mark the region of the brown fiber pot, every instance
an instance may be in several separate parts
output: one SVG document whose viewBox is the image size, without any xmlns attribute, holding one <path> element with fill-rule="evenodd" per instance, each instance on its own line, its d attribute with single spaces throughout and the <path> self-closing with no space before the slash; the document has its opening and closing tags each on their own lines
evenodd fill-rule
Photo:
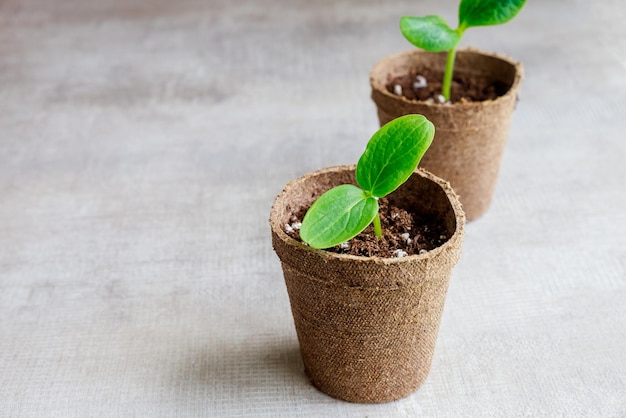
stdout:
<svg viewBox="0 0 626 418">
<path fill-rule="evenodd" d="M 306 374 L 317 388 L 331 396 L 351 402 L 372 403 L 388 402 L 409 395 L 424 382 L 430 368 L 451 273 L 460 256 L 465 216 L 457 197 L 448 183 L 427 172 L 417 170 L 404 185 L 389 196 L 391 202 L 413 213 L 433 213 L 446 227 L 449 239 L 439 247 L 426 253 L 399 258 L 385 258 L 342 255 L 322 250 L 315 250 L 289 237 L 283 230 L 294 212 L 310 206 L 315 199 L 325 191 L 340 184 L 355 183 L 354 166 L 341 166 L 319 170 L 289 183 L 275 199 L 270 216 L 273 246 L 281 262 Z"/>
<path fill-rule="evenodd" d="M 423 114 L 435 125 L 436 132 L 433 143 L 420 163 L 421 167 L 449 181 L 461 200 L 468 220 L 476 219 L 487 210 L 491 202 L 509 130 L 510 123 L 523 73 L 522 65 L 504 56 L 473 49 L 464 49 L 457 52 L 454 74 L 467 73 L 487 77 L 508 87 L 506 93 L 494 100 L 478 102 L 457 103 L 445 105 L 414 101 L 390 93 L 384 86 L 396 76 L 407 74 L 413 68 L 426 66 L 444 72 L 447 53 L 433 53 L 420 50 L 414 50 L 387 57 L 376 65 L 370 73 L 371 95 L 376 105 L 381 126 L 393 119 L 406 114 Z"/>
</svg>

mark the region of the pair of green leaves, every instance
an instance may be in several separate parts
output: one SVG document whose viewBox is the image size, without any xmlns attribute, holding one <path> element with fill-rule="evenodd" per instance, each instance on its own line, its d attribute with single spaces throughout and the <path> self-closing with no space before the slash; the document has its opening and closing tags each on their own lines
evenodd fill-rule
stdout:
<svg viewBox="0 0 626 418">
<path fill-rule="evenodd" d="M 338 186 L 326 192 L 315 201 L 304 217 L 300 231 L 301 239 L 313 248 L 328 248 L 349 240 L 357 235 L 374 221 L 379 236 L 378 199 L 394 191 L 409 178 L 433 140 L 434 134 L 434 125 L 422 115 L 408 115 L 396 119 L 381 127 L 371 138 L 358 162 L 355 173 L 358 186 L 346 184 Z"/>
<path fill-rule="evenodd" d="M 402 34 L 413 44 L 422 49 L 433 52 L 449 51 L 457 46 L 465 30 L 471 27 L 503 24 L 514 18 L 524 5 L 526 0 L 461 0 L 459 7 L 459 27 L 455 30 L 449 27 L 442 17 L 433 15 L 422 17 L 413 17 L 405 16 L 401 18 L 400 27 Z"/>
</svg>

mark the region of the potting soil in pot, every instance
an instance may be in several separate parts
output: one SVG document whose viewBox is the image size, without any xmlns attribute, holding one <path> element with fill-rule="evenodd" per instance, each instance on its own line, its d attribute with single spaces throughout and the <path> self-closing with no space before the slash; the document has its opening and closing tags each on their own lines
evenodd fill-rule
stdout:
<svg viewBox="0 0 626 418">
<path fill-rule="evenodd" d="M 385 258 L 400 257 L 423 253 L 436 248 L 448 239 L 445 226 L 441 224 L 437 218 L 427 214 L 412 213 L 395 205 L 386 198 L 381 198 L 379 202 L 383 237 L 379 238 L 375 236 L 373 225 L 368 226 L 364 231 L 354 238 L 338 246 L 326 250 L 334 253 L 370 257 L 376 256 Z M 304 208 L 293 214 L 290 218 L 290 223 L 285 225 L 285 232 L 293 238 L 300 241 L 299 227 L 308 208 Z"/>
<path fill-rule="evenodd" d="M 412 69 L 406 74 L 390 79 L 386 86 L 390 93 L 404 97 L 410 100 L 423 101 L 431 100 L 435 103 L 439 101 L 442 90 L 443 72 L 426 67 Z M 467 74 L 457 71 L 454 75 L 451 87 L 451 102 L 476 102 L 494 99 L 505 94 L 508 90 L 509 86 L 499 81 L 475 74 Z"/>
</svg>

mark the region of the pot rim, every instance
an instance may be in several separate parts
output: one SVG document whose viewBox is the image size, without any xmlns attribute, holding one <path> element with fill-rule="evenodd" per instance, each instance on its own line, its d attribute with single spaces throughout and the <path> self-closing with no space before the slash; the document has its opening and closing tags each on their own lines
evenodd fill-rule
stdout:
<svg viewBox="0 0 626 418">
<path fill-rule="evenodd" d="M 380 71 L 385 66 L 387 62 L 403 57 L 412 55 L 429 54 L 435 55 L 442 54 L 446 54 L 446 52 L 432 52 L 419 49 L 413 49 L 387 56 L 376 63 L 370 72 L 370 85 L 374 90 L 392 100 L 398 100 L 408 104 L 437 108 L 445 107 L 468 108 L 476 107 L 489 103 L 495 103 L 504 100 L 510 96 L 516 94 L 524 75 L 524 71 L 522 63 L 504 54 L 486 51 L 472 47 L 458 48 L 456 53 L 471 53 L 496 59 L 511 65 L 515 71 L 513 82 L 506 93 L 494 99 L 472 102 L 458 102 L 446 104 L 430 103 L 423 101 L 408 100 L 404 96 L 400 96 L 390 93 L 377 79 L 374 74 Z"/>
<path fill-rule="evenodd" d="M 432 258 L 454 245 L 457 241 L 462 239 L 466 220 L 465 214 L 458 196 L 448 182 L 421 168 L 417 168 L 412 175 L 416 174 L 438 185 L 446 195 L 454 213 L 456 225 L 454 232 L 442 245 L 423 254 L 414 254 L 399 258 L 388 258 L 376 256 L 358 256 L 346 254 L 340 254 L 322 249 L 315 249 L 287 235 L 278 221 L 278 203 L 281 197 L 285 195 L 289 189 L 293 188 L 312 176 L 336 171 L 349 170 L 355 170 L 356 165 L 340 165 L 322 168 L 304 175 L 287 183 L 281 192 L 276 196 L 270 211 L 270 224 L 272 233 L 288 246 L 323 259 L 344 262 L 358 261 L 364 263 L 382 264 L 386 265 L 399 264 L 425 259 Z"/>
</svg>

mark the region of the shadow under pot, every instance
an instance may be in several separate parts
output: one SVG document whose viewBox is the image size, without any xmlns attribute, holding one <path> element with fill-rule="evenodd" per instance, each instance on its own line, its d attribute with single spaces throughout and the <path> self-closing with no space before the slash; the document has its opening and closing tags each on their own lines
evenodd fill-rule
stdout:
<svg viewBox="0 0 626 418">
<path fill-rule="evenodd" d="M 457 51 L 453 80 L 452 103 L 443 104 L 418 97 L 424 81 L 419 79 L 413 91 L 396 86 L 392 81 L 425 73 L 433 76 L 427 83 L 441 84 L 446 63 L 446 53 L 436 53 L 414 50 L 387 57 L 374 66 L 370 74 L 371 96 L 376 105 L 380 126 L 398 117 L 409 114 L 423 114 L 435 125 L 435 139 L 420 163 L 420 167 L 450 182 L 454 190 L 460 197 L 468 220 L 476 219 L 488 209 L 492 200 L 509 130 L 511 119 L 523 73 L 522 65 L 504 56 L 473 49 L 462 49 Z M 462 99 L 463 91 L 471 88 L 476 93 L 481 93 L 476 98 Z"/>
<path fill-rule="evenodd" d="M 355 166 L 341 166 L 322 169 L 290 182 L 276 198 L 271 209 L 270 219 L 273 247 L 281 262 L 305 371 L 314 386 L 330 396 L 351 402 L 368 403 L 387 402 L 408 396 L 422 384 L 429 373 L 451 273 L 460 256 L 465 216 L 457 197 L 448 183 L 425 171 L 416 170 L 405 184 L 388 196 L 391 203 L 417 216 L 421 215 L 442 226 L 448 238 L 436 248 L 421 254 L 397 258 L 363 257 L 314 249 L 291 237 L 284 230 L 294 214 L 308 208 L 322 193 L 340 184 L 355 184 Z"/>
</svg>

